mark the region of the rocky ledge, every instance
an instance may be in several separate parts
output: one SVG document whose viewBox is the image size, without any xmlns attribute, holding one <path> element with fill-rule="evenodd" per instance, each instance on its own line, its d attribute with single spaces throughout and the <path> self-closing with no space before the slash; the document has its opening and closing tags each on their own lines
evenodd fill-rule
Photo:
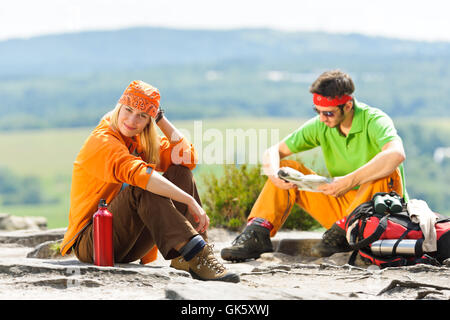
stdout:
<svg viewBox="0 0 450 320">
<path fill-rule="evenodd" d="M 136 263 L 118 264 L 113 267 L 102 267 L 81 263 L 73 256 L 62 257 L 54 251 L 66 229 L 53 229 L 51 230 L 21 230 L 0 232 L 0 299 L 45 299 L 49 300 L 64 299 L 135 299 L 232 300 L 345 300 L 374 299 L 378 300 L 407 299 L 433 299 L 446 300 L 450 299 L 450 266 L 437 267 L 425 265 L 419 265 L 408 267 L 380 269 L 360 263 L 357 267 L 348 265 L 349 254 L 336 254 L 328 258 L 319 259 L 308 256 L 308 251 L 320 238 L 322 234 L 315 232 L 287 231 L 279 232 L 273 241 L 276 252 L 263 254 L 261 258 L 243 263 L 224 263 L 228 269 L 240 274 L 241 282 L 237 284 L 217 282 L 207 282 L 195 280 L 186 272 L 173 269 L 160 255 L 155 262 L 145 265 Z M 209 236 L 219 258 L 221 249 L 230 244 L 237 234 L 223 229 L 210 229 Z"/>
</svg>

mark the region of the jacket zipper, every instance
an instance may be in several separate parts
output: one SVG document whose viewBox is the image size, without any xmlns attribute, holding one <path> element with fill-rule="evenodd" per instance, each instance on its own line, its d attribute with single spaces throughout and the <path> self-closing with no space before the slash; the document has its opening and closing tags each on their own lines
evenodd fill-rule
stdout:
<svg viewBox="0 0 450 320">
<path fill-rule="evenodd" d="M 76 238 L 81 232 L 85 230 L 85 228 L 89 226 L 92 222 L 92 220 L 90 220 L 86 225 L 82 227 L 82 229 L 75 234 L 61 249 L 61 251 L 64 251 L 64 248 Z M 73 244 L 72 245 L 73 247 Z"/>
</svg>

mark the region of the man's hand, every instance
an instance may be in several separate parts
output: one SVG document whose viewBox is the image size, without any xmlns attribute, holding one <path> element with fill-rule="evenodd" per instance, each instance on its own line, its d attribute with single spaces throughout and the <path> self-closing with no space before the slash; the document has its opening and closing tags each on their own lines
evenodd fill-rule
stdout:
<svg viewBox="0 0 450 320">
<path fill-rule="evenodd" d="M 349 176 L 345 176 L 343 177 L 338 177 L 334 178 L 333 182 L 324 184 L 318 187 L 318 191 L 320 191 L 326 195 L 328 195 L 336 197 L 340 197 L 342 196 L 354 187 L 353 183 L 353 179 Z"/>
<path fill-rule="evenodd" d="M 297 187 L 294 183 L 286 182 L 286 181 L 276 177 L 277 176 L 269 176 L 269 178 L 274 185 L 278 188 L 286 190 L 294 188 L 298 188 Z"/>
<path fill-rule="evenodd" d="M 207 230 L 209 226 L 210 220 L 203 208 L 192 198 L 192 201 L 191 201 L 187 204 L 189 213 L 193 216 L 194 220 L 198 224 L 195 228 L 199 233 L 203 233 Z"/>
</svg>

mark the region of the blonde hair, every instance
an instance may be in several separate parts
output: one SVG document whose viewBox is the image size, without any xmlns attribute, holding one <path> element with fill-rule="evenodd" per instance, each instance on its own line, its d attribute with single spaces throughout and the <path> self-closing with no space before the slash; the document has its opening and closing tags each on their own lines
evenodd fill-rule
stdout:
<svg viewBox="0 0 450 320">
<path fill-rule="evenodd" d="M 139 135 L 140 141 L 143 148 L 143 160 L 149 163 L 156 164 L 154 165 L 158 166 L 160 161 L 159 155 L 160 145 L 160 140 L 154 119 L 151 116 L 149 123 Z M 111 125 L 114 130 L 119 131 L 118 122 L 119 113 L 121 108 L 123 104 L 118 103 L 114 109 L 109 113 L 110 117 L 110 121 Z"/>
</svg>

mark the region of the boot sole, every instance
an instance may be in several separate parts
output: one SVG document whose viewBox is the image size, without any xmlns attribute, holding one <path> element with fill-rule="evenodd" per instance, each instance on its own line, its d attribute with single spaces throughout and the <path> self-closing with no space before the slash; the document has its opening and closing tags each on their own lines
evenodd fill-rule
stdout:
<svg viewBox="0 0 450 320">
<path fill-rule="evenodd" d="M 221 255 L 222 259 L 229 261 L 236 262 L 243 262 L 247 260 L 253 259 L 257 259 L 260 257 L 262 253 L 256 253 L 250 254 L 246 253 L 242 253 L 231 250 L 224 249 L 221 251 Z M 273 252 L 271 251 L 266 251 L 269 252 Z"/>
<path fill-rule="evenodd" d="M 190 273 L 193 279 L 204 281 L 220 281 L 225 282 L 238 283 L 240 282 L 240 278 L 238 274 L 230 273 L 229 273 L 224 276 L 220 278 L 210 279 L 206 279 L 202 278 L 190 269 L 189 268 L 189 273 Z"/>
<path fill-rule="evenodd" d="M 322 258 L 329 257 L 337 253 L 349 252 L 353 250 L 337 248 L 327 247 L 317 248 L 313 247 L 311 251 L 311 256 L 316 257 Z"/>
</svg>

